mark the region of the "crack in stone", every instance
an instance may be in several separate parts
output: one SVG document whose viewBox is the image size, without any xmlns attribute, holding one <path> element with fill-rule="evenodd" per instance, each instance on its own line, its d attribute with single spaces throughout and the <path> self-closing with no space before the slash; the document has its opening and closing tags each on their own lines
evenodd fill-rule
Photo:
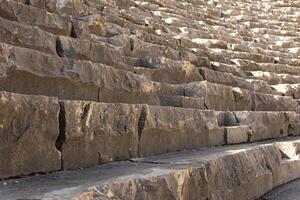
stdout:
<svg viewBox="0 0 300 200">
<path fill-rule="evenodd" d="M 55 145 L 58 151 L 62 152 L 61 153 L 62 155 L 63 145 L 65 141 L 66 122 L 65 111 L 64 102 L 59 102 L 60 107 L 59 114 L 58 123 L 59 121 L 59 134 Z M 63 157 L 61 154 L 61 169 L 63 169 Z"/>
<path fill-rule="evenodd" d="M 145 122 L 148 114 L 147 112 L 147 108 L 145 104 L 142 108 L 140 116 L 138 122 L 138 150 L 137 154 L 138 152 L 138 157 L 140 157 L 140 144 L 141 136 L 145 126 Z"/>
</svg>

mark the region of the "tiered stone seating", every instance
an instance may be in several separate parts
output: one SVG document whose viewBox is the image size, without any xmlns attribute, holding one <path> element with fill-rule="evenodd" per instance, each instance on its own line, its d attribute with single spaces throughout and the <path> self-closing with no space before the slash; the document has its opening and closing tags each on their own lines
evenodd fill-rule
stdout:
<svg viewBox="0 0 300 200">
<path fill-rule="evenodd" d="M 76 199 L 255 199 L 277 186 L 299 177 L 298 139 L 287 136 L 300 136 L 299 104 L 300 100 L 300 49 L 299 16 L 300 8 L 296 1 L 242 0 L 238 1 L 226 0 L 197 1 L 193 0 L 148 0 L 142 1 L 118 0 L 0 0 L 0 179 L 4 179 L 0 184 L 0 199 L 29 198 Z M 13 179 L 38 173 L 81 169 L 101 164 L 102 166 L 84 171 L 82 175 L 75 175 L 79 171 L 69 172 L 67 183 L 52 181 L 59 186 L 45 189 L 51 176 L 64 176 L 64 172 L 57 172 L 52 175 L 37 176 L 44 180 L 39 186 L 39 178 L 18 179 L 22 182 L 19 187 L 12 184 Z M 112 174 L 123 170 L 125 178 L 118 173 L 119 179 L 111 179 Z M 35 191 L 24 192 L 26 185 L 39 188 Z M 89 180 L 94 176 L 101 174 L 103 169 L 107 176 Z M 134 170 L 143 176 L 133 177 Z M 273 139 L 265 144 L 257 143 L 268 139 Z M 83 185 L 81 178 L 91 181 Z M 252 143 L 236 146 L 230 146 L 242 143 Z M 156 172 L 156 164 L 161 170 Z M 89 186 L 98 187 L 91 190 Z"/>
</svg>

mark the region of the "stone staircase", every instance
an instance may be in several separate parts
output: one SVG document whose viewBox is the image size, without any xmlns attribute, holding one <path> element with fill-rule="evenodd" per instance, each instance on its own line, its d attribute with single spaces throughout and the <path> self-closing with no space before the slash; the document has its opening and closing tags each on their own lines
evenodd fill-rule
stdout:
<svg viewBox="0 0 300 200">
<path fill-rule="evenodd" d="M 151 0 L 141 1 L 119 0 L 0 0 L 0 180 L 0 199 L 183 199 L 257 199 L 274 188 L 300 177 L 299 143 L 300 127 L 300 1 L 246 0 L 242 1 L 222 0 L 213 1 L 177 0 Z"/>
</svg>

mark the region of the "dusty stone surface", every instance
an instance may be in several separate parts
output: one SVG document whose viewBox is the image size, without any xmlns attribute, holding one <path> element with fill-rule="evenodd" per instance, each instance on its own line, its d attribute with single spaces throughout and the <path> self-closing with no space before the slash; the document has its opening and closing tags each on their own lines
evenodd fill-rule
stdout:
<svg viewBox="0 0 300 200">
<path fill-rule="evenodd" d="M 0 119 L 0 178 L 6 178 L 24 175 L 28 175 L 32 173 L 54 171 L 59 170 L 61 166 L 61 155 L 56 146 L 56 142 L 59 132 L 58 118 L 59 108 L 58 100 L 55 98 L 51 98 L 40 96 L 26 96 L 18 94 L 4 92 L 0 92 L 0 108 L 1 112 Z"/>
<path fill-rule="evenodd" d="M 288 183 L 273 190 L 261 198 L 263 200 L 295 200 L 299 199 L 300 191 L 299 187 L 300 181 L 299 179 L 296 180 L 290 183 Z"/>
<path fill-rule="evenodd" d="M 300 176 L 299 170 L 295 170 L 292 176 L 283 176 L 293 165 L 296 169 L 300 167 L 299 156 L 297 152 L 299 145 L 299 139 L 294 139 L 275 143 L 271 141 L 264 144 L 255 143 L 251 144 L 203 149 L 196 151 L 172 153 L 164 155 L 138 159 L 128 162 L 116 162 L 103 165 L 84 170 L 76 171 L 60 172 L 48 175 L 41 175 L 20 179 L 15 183 L 16 180 L 0 181 L 0 191 L 1 197 L 9 200 L 21 198 L 34 199 L 72 199 L 76 198 L 89 199 L 145 199 L 204 199 L 208 198 L 215 199 L 255 199 L 279 185 L 287 182 Z M 286 152 L 285 147 L 297 145 L 297 148 L 288 153 L 297 157 L 296 159 L 283 159 L 281 151 Z M 273 178 L 277 176 L 281 176 L 280 183 Z"/>
</svg>

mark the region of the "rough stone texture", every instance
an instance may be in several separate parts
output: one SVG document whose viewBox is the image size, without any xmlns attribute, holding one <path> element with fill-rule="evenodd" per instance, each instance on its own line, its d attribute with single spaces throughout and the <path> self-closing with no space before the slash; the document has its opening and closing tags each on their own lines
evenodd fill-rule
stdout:
<svg viewBox="0 0 300 200">
<path fill-rule="evenodd" d="M 242 126 L 238 126 L 226 127 L 225 130 L 225 143 L 228 144 L 232 144 L 245 143 L 250 141 L 251 137 L 253 134 L 253 129 L 252 131 L 248 125 L 244 125 Z"/>
<path fill-rule="evenodd" d="M 295 114 L 296 113 L 280 112 L 253 112 L 243 111 L 237 112 L 237 111 L 233 113 L 236 117 L 237 122 L 241 125 L 249 125 L 249 126 L 253 131 L 250 138 L 251 141 L 255 141 L 260 140 L 267 139 L 275 137 L 283 137 L 288 135 L 288 131 L 289 123 L 294 120 Z"/>
<path fill-rule="evenodd" d="M 143 199 L 164 199 L 168 200 L 179 199 L 222 199 L 226 200 L 239 199 L 257 199 L 262 195 L 280 184 L 283 184 L 300 177 L 299 170 L 300 164 L 297 152 L 299 149 L 299 139 L 296 139 L 279 142 L 269 142 L 265 144 L 256 144 L 240 145 L 201 149 L 201 151 L 180 152 L 145 158 L 137 159 L 130 162 L 116 162 L 107 164 L 84 170 L 76 171 L 59 172 L 53 174 L 30 177 L 18 180 L 18 184 L 14 184 L 15 180 L 2 181 L 0 185 L 0 194 L 2 198 L 9 199 L 17 199 L 26 197 L 30 199 Z M 286 158 L 282 156 L 290 146 L 296 146 L 293 151 L 289 151 L 286 153 L 292 156 L 297 156 L 297 159 Z M 294 173 L 290 173 L 291 168 Z M 280 176 L 280 180 L 276 178 Z"/>
<path fill-rule="evenodd" d="M 253 111 L 245 111 L 223 112 L 219 111 L 221 112 L 216 112 L 217 116 L 218 123 L 220 127 L 226 127 L 225 138 L 227 137 L 226 132 L 228 131 L 230 135 L 233 135 L 238 133 L 237 140 L 242 140 L 236 143 L 244 142 L 248 141 L 248 142 L 267 139 L 282 137 L 289 135 L 297 135 L 298 127 L 298 115 L 294 112 L 281 112 L 259 111 L 261 112 Z M 235 139 L 236 138 L 232 138 L 234 142 Z M 245 136 L 248 135 L 248 137 Z M 238 137 L 241 136 L 241 138 Z"/>
<path fill-rule="evenodd" d="M 295 112 L 251 112 L 247 111 L 225 112 L 219 112 L 196 109 L 189 109 L 174 107 L 164 107 L 144 105 L 138 105 L 107 103 L 100 103 L 84 101 L 62 101 L 61 104 L 64 112 L 65 120 L 62 144 L 62 150 L 64 169 L 74 169 L 82 167 L 86 167 L 111 161 L 124 160 L 140 156 L 156 155 L 170 152 L 186 150 L 198 149 L 202 147 L 229 144 L 243 143 L 288 136 L 293 134 L 292 125 L 297 124 L 297 116 Z"/>
<path fill-rule="evenodd" d="M 55 147 L 63 154 L 61 169 L 76 169 L 118 160 L 124 160 L 176 151 L 194 150 L 201 147 L 243 143 L 299 135 L 300 62 L 299 2 L 282 0 L 278 1 L 265 0 L 241 1 L 224 0 L 194 1 L 149 0 L 144 1 L 122 0 L 0 0 L 0 90 L 29 96 L 16 95 L 42 105 L 49 100 L 58 107 L 58 99 L 61 103 L 60 112 L 45 123 L 32 112 L 52 114 L 41 106 L 32 111 L 21 100 L 14 102 L 16 108 L 20 108 L 25 117 L 11 110 L 13 118 L 0 115 L 4 119 L 11 119 L 12 134 L 17 133 L 13 126 L 16 120 L 22 125 L 30 119 L 42 128 L 33 128 L 32 133 L 40 133 L 45 144 L 57 144 L 52 147 L 59 154 Z M 110 197 L 111 193 L 126 199 L 237 199 L 242 197 L 253 199 L 270 189 L 298 176 L 297 148 L 290 145 L 275 145 L 275 150 L 253 144 L 253 150 L 241 156 L 227 158 L 219 157 L 208 165 L 201 163 L 205 168 L 189 166 L 178 174 L 165 177 L 154 176 L 151 180 L 132 180 L 128 182 L 110 184 L 109 194 L 99 188 L 86 192 L 92 200 L 98 198 L 95 191 L 99 190 L 103 198 Z M 9 163 L 19 169 L 14 175 L 4 174 L 0 178 L 40 172 L 34 165 L 50 162 L 46 156 L 36 162 L 29 163 L 26 167 L 19 166 L 16 161 Z M 56 130 L 52 132 L 54 138 L 48 138 L 38 131 L 52 125 L 56 121 Z M 29 156 L 28 150 L 13 143 L 10 148 L 20 151 L 18 155 Z M 11 161 L 15 156 L 6 153 L 4 158 Z M 39 103 L 33 95 L 45 95 Z M 42 167 L 42 172 L 47 172 L 55 169 Z M 55 158 L 49 166 L 57 164 Z M 69 189 L 65 194 L 71 194 Z"/>
<path fill-rule="evenodd" d="M 296 117 L 295 118 L 293 122 L 291 123 L 290 124 L 288 128 L 288 134 L 292 136 L 296 136 L 300 134 L 300 124 L 299 126 L 300 120 L 300 115 L 298 114 L 294 116 Z"/>
<path fill-rule="evenodd" d="M 216 115 L 214 111 L 205 111 L 190 109 L 181 109 L 169 107 L 163 107 L 165 108 L 147 106 L 144 111 L 145 119 L 140 138 L 140 155 L 142 156 L 162 154 L 163 153 L 188 149 L 196 149 L 205 146 L 221 145 L 224 144 L 224 130 L 218 126 Z"/>
<path fill-rule="evenodd" d="M 45 10 L 29 6 L 21 3 L 17 3 L 16 1 L 0 0 L 0 16 L 7 19 L 20 22 L 21 23 L 30 25 L 34 25 L 39 27 L 43 30 L 48 31 L 54 34 L 63 35 L 71 35 L 71 25 L 72 27 L 71 21 L 69 18 L 49 13 Z"/>
<path fill-rule="evenodd" d="M 51 54 L 56 54 L 56 37 L 53 35 L 49 33 L 43 31 L 36 27 L 27 26 L 20 23 L 4 19 L 0 17 L 0 42 L 3 42 L 14 45 L 34 49 L 43 52 Z"/>
<path fill-rule="evenodd" d="M 58 119 L 59 107 L 58 100 L 55 98 L 50 98 L 42 96 L 26 96 L 18 94 L 4 92 L 0 92 L 0 158 L 0 179 L 24 175 L 28 175 L 32 173 L 41 172 L 45 172 L 59 170 L 61 166 L 61 155 L 55 146 L 59 131 Z"/>
<path fill-rule="evenodd" d="M 140 118 L 141 118 L 142 106 L 138 105 L 116 104 L 110 104 L 90 102 L 69 101 L 60 102 L 64 108 L 65 116 L 65 127 L 64 140 L 62 146 L 62 151 L 63 169 L 73 169 L 95 165 L 110 161 L 121 160 L 125 160 L 137 156 L 138 151 Z"/>
</svg>

